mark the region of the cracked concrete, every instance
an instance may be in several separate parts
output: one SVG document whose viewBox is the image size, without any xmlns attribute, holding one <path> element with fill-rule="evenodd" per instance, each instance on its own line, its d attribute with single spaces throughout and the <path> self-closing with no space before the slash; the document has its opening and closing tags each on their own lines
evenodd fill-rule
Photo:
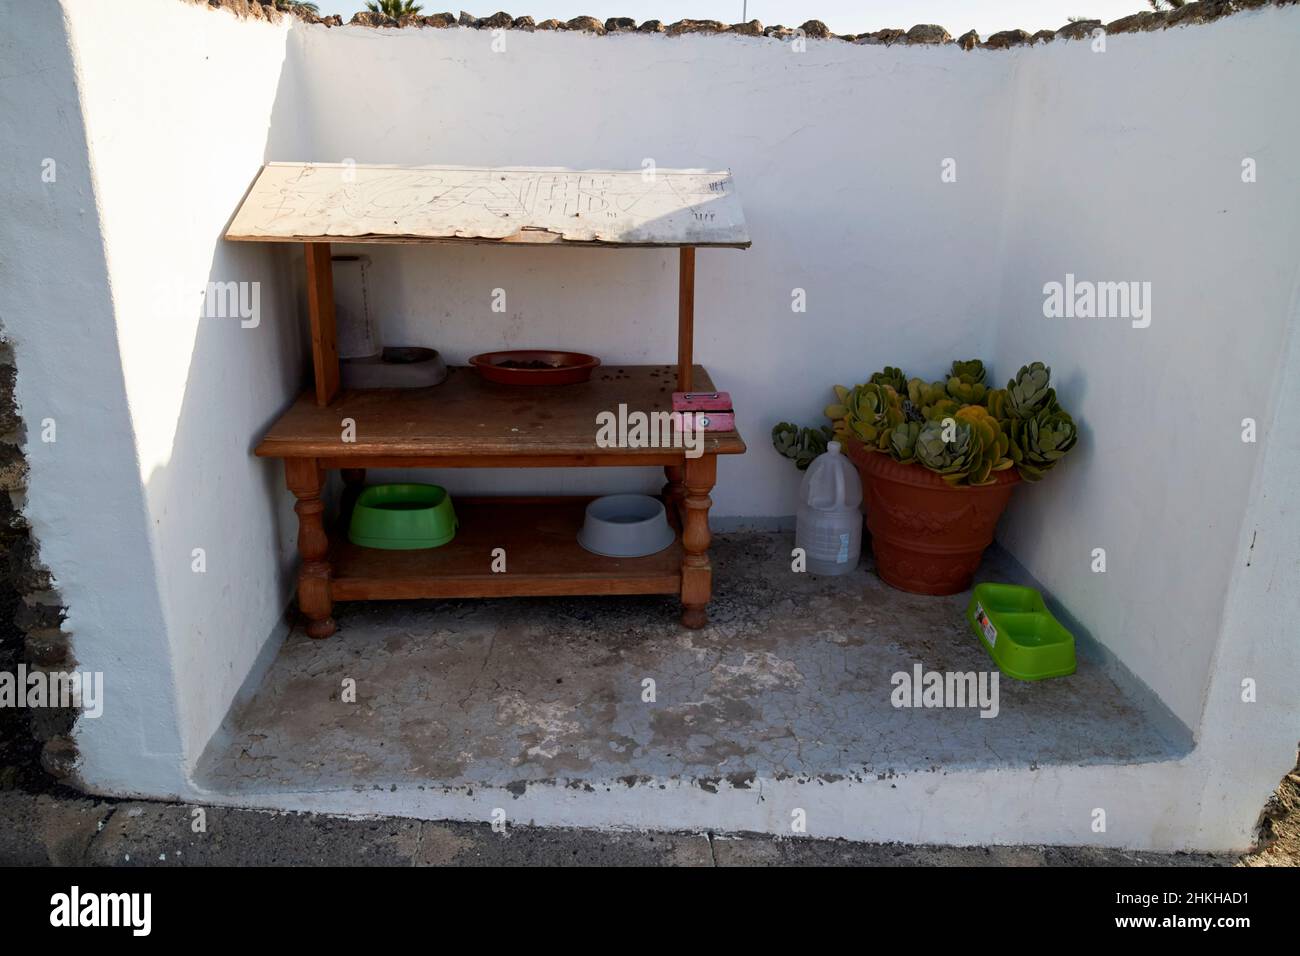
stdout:
<svg viewBox="0 0 1300 956">
<path fill-rule="evenodd" d="M 890 779 L 897 774 L 1136 763 L 1175 759 L 1184 752 L 1160 735 L 1141 702 L 1123 692 L 1100 662 L 1084 653 L 1073 677 L 1032 684 L 1002 679 L 999 715 L 987 720 L 971 709 L 894 709 L 890 675 L 919 663 L 928 671 L 988 671 L 992 664 L 960 618 L 968 596 L 934 598 L 904 594 L 881 583 L 865 566 L 840 579 L 791 573 L 789 534 L 736 533 L 716 537 L 715 592 L 707 629 L 691 632 L 678 626 L 675 601 L 656 597 L 478 600 L 344 604 L 335 609 L 340 633 L 320 643 L 292 634 L 254 697 L 234 715 L 225 737 L 205 755 L 198 778 L 204 789 L 231 796 L 350 789 L 503 789 L 518 798 L 529 786 L 558 785 L 579 790 L 686 784 L 713 793 L 721 781 L 741 790 L 769 780 L 824 782 Z M 1016 580 L 1024 573 L 996 548 L 987 558 L 981 579 Z M 346 680 L 355 681 L 356 703 L 343 700 Z"/>
</svg>

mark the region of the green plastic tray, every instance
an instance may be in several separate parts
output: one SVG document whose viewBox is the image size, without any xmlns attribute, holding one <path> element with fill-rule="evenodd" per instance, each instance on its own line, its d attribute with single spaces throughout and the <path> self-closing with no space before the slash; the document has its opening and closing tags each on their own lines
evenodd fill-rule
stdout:
<svg viewBox="0 0 1300 956">
<path fill-rule="evenodd" d="M 443 487 L 430 484 L 400 483 L 376 485 L 365 488 L 357 498 L 349 525 L 349 541 L 360 546 L 391 550 L 409 550 L 435 548 L 446 544 L 454 538 L 458 524 L 450 497 Z"/>
<path fill-rule="evenodd" d="M 1041 594 L 1033 588 L 1009 584 L 981 583 L 976 586 L 966 612 L 968 623 L 1002 673 L 1017 679 L 1029 681 L 1069 675 L 1076 671 L 1075 645 L 1073 636 L 1048 610 Z"/>
</svg>

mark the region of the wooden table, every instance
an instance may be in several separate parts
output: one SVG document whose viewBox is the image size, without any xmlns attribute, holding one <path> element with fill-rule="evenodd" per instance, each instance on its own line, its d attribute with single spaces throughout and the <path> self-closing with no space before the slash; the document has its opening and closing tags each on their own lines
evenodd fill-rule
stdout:
<svg viewBox="0 0 1300 956">
<path fill-rule="evenodd" d="M 299 520 L 298 602 L 311 637 L 326 638 L 337 628 L 331 614 L 335 600 L 547 595 L 680 594 L 686 627 L 704 627 L 711 588 L 709 513 L 717 456 L 746 451 L 739 434 L 706 432 L 698 457 L 679 447 L 600 447 L 596 416 L 603 412 L 671 412 L 673 391 L 714 391 L 709 373 L 692 363 L 696 248 L 748 249 L 750 242 L 730 172 L 701 170 L 582 171 L 525 167 L 405 167 L 273 162 L 262 169 L 225 233 L 228 241 L 304 243 L 314 385 L 275 423 L 256 448 L 256 455 L 282 459 Z M 675 366 L 601 366 L 588 383 L 550 387 L 504 386 L 486 382 L 470 369 L 455 367 L 442 385 L 424 389 L 341 390 L 330 243 L 481 243 L 504 247 L 675 248 L 679 255 L 677 362 Z M 662 495 L 677 537 L 671 547 L 650 557 L 618 560 L 589 553 L 576 543 L 586 498 L 460 498 L 453 501 L 461 527 L 450 544 L 422 551 L 385 551 L 351 545 L 345 532 L 328 532 L 322 492 L 328 470 L 341 470 L 346 485 L 342 522 L 359 494 L 368 468 L 437 467 L 584 467 L 657 466 L 667 474 Z M 504 549 L 505 571 L 493 570 L 497 549 Z"/>
<path fill-rule="evenodd" d="M 598 413 L 620 408 L 648 413 L 669 411 L 678 369 L 666 366 L 601 366 L 588 383 L 550 387 L 506 386 L 487 382 L 470 368 L 453 368 L 444 384 L 425 389 L 343 391 L 326 406 L 317 405 L 314 392 L 306 393 L 273 425 L 256 449 L 256 455 L 283 459 L 299 520 L 299 604 L 314 638 L 334 633 L 333 601 L 352 600 L 543 595 L 681 594 L 684 626 L 703 627 L 711 591 L 709 511 L 718 455 L 744 453 L 745 444 L 737 432 L 704 432 L 700 456 L 691 458 L 680 448 L 600 448 L 596 443 Z M 343 527 L 329 535 L 321 495 L 327 470 L 340 470 L 346 483 L 344 517 L 364 481 L 366 468 L 435 467 L 589 467 L 593 466 L 661 466 L 668 478 L 662 493 L 678 538 L 667 550 L 644 558 L 615 559 L 589 553 L 576 542 L 587 498 L 458 498 L 453 501 L 462 527 L 454 541 L 440 548 L 417 551 L 386 551 L 350 545 Z M 707 371 L 696 365 L 692 373 L 698 390 L 714 389 Z M 492 571 L 495 549 L 504 549 L 505 573 Z"/>
</svg>

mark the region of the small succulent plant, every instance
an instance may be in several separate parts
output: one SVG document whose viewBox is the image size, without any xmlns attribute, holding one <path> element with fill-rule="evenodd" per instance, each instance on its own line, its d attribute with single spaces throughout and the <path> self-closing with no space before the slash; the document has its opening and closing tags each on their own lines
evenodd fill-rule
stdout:
<svg viewBox="0 0 1300 956">
<path fill-rule="evenodd" d="M 1077 430 L 1072 417 L 1061 409 L 1044 409 L 1032 418 L 1015 420 L 1011 424 L 1010 451 L 1021 476 L 1028 481 L 1039 481 L 1077 442 Z"/>
<path fill-rule="evenodd" d="M 1050 380 L 1051 369 L 1040 361 L 1022 367 L 1005 388 L 989 388 L 987 367 L 978 359 L 952 361 L 947 378 L 930 382 L 918 377 L 907 378 L 901 369 L 889 366 L 871 375 L 867 382 L 853 387 L 835 386 L 836 400 L 824 410 L 832 425 L 822 431 L 841 440 L 858 440 L 869 450 L 884 453 L 903 463 L 918 463 L 956 485 L 981 485 L 995 481 L 995 473 L 1014 467 L 1026 481 L 1039 481 L 1077 442 L 1077 429 L 1072 417 L 1061 408 Z M 800 462 L 816 447 L 805 443 L 800 429 L 784 423 L 772 432 L 779 451 Z M 779 442 L 777 429 L 786 429 Z"/>
<path fill-rule="evenodd" d="M 954 361 L 951 366 L 949 376 L 945 383 L 946 391 L 950 398 L 964 405 L 977 405 L 983 402 L 988 390 L 984 382 L 986 373 L 983 361 L 976 359 L 962 361 Z"/>
<path fill-rule="evenodd" d="M 1031 418 L 1044 409 L 1053 409 L 1057 407 L 1055 391 L 1050 385 L 1050 368 L 1038 361 L 1021 368 L 1015 379 L 1008 381 L 1005 411 L 1013 418 L 1024 419 Z"/>
<path fill-rule="evenodd" d="M 870 384 L 887 385 L 900 395 L 905 393 L 907 386 L 907 381 L 900 369 L 893 367 L 886 366 L 883 370 L 873 373 L 869 380 Z"/>
<path fill-rule="evenodd" d="M 825 409 L 826 416 L 835 422 L 833 433 L 840 438 L 854 438 L 881 451 L 887 446 L 891 429 L 905 419 L 896 391 L 891 386 L 868 382 L 850 389 L 840 386 L 834 387 L 838 401 Z"/>
<path fill-rule="evenodd" d="M 828 441 L 833 437 L 832 428 L 824 425 L 817 428 L 800 427 L 791 423 L 782 422 L 773 427 L 772 432 L 773 445 L 780 454 L 793 460 L 800 471 L 806 470 L 813 460 L 826 451 Z"/>
<path fill-rule="evenodd" d="M 925 467 L 947 481 L 954 484 L 961 482 L 972 470 L 979 456 L 978 442 L 970 425 L 949 420 L 930 420 L 921 429 L 915 444 L 916 459 Z"/>
</svg>

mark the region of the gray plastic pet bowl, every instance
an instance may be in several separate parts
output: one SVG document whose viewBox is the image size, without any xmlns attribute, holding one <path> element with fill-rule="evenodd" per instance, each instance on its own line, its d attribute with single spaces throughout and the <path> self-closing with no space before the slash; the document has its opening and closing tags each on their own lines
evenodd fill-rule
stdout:
<svg viewBox="0 0 1300 956">
<path fill-rule="evenodd" d="M 669 525 L 665 508 L 659 499 L 650 496 L 637 494 L 617 494 L 594 499 L 586 507 L 584 524 L 578 535 L 578 543 L 588 551 L 608 557 L 641 557 L 657 553 L 672 544 L 676 535 Z"/>
<path fill-rule="evenodd" d="M 342 387 L 349 389 L 399 388 L 423 388 L 438 385 L 447 378 L 448 371 L 444 361 L 437 350 L 421 347 L 385 347 L 380 354 L 367 358 L 343 359 L 340 364 Z"/>
</svg>

